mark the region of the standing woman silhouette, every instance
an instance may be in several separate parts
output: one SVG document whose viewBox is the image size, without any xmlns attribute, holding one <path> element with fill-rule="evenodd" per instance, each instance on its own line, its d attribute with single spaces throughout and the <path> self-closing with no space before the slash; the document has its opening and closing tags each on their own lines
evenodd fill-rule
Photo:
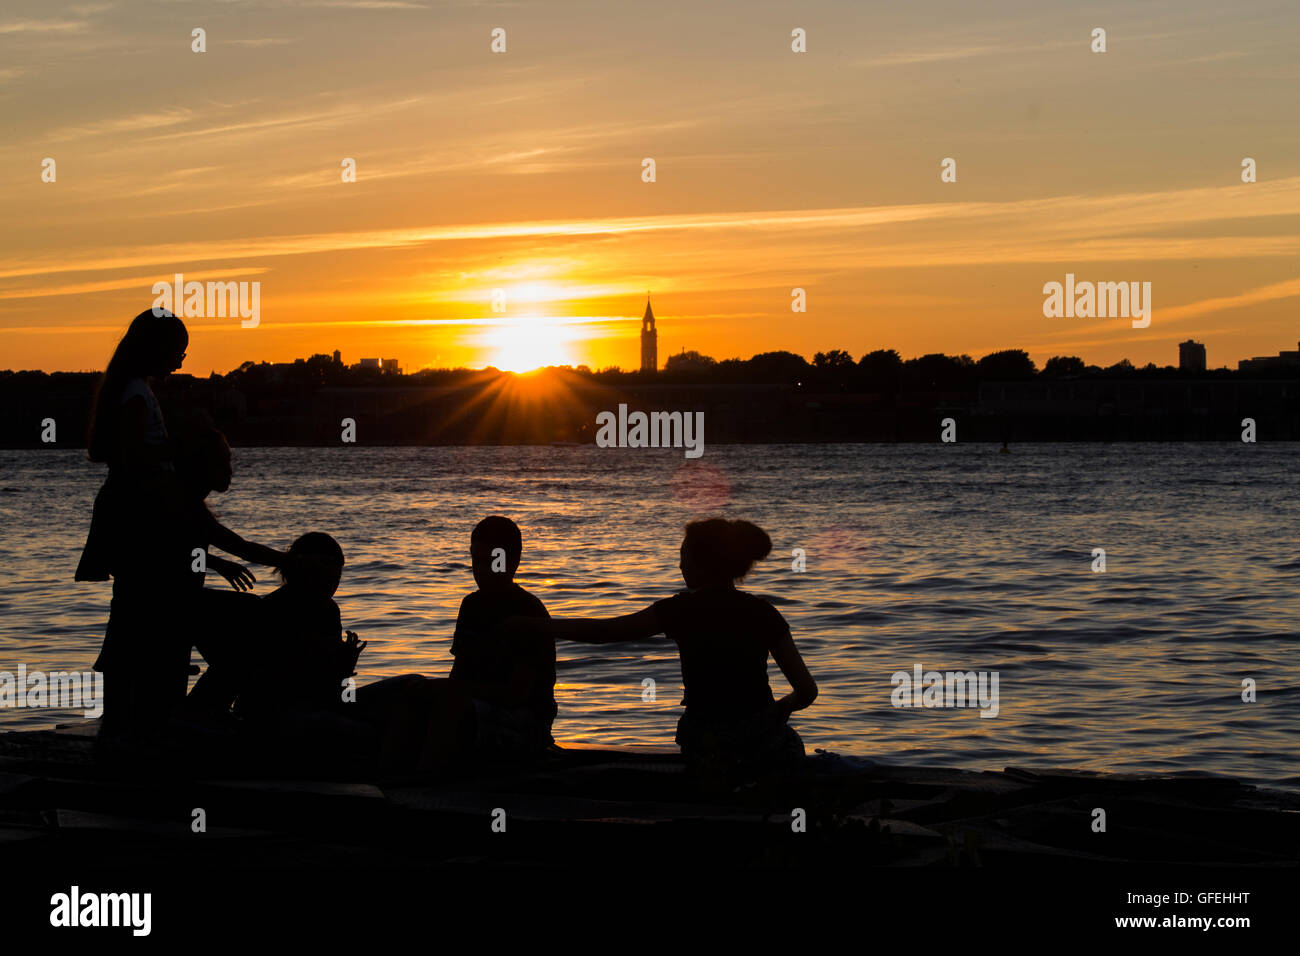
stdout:
<svg viewBox="0 0 1300 956">
<path fill-rule="evenodd" d="M 138 730 L 152 725 L 184 698 L 188 677 L 189 639 L 177 618 L 190 561 L 171 530 L 184 508 L 172 461 L 172 451 L 161 409 L 150 383 L 179 369 L 186 355 L 189 335 L 182 321 L 169 312 L 145 311 L 136 316 L 113 353 L 96 391 L 87 443 L 89 460 L 108 465 L 108 475 L 95 500 L 90 530 L 75 576 L 77 581 L 113 579 L 113 593 L 105 640 L 94 669 L 105 672 L 105 723 Z"/>
</svg>

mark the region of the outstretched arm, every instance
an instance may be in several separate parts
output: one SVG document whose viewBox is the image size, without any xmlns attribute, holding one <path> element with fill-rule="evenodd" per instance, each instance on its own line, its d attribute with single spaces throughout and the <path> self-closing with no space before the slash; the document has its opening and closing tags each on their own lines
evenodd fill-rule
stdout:
<svg viewBox="0 0 1300 956">
<path fill-rule="evenodd" d="M 664 632 L 652 606 L 635 613 L 612 618 L 596 619 L 527 619 L 527 627 L 561 640 L 598 644 L 645 639 Z"/>
<path fill-rule="evenodd" d="M 268 547 L 244 540 L 239 535 L 212 519 L 209 529 L 209 539 L 211 544 L 230 554 L 250 562 L 272 567 L 284 567 L 289 560 L 288 555 Z"/>
<path fill-rule="evenodd" d="M 777 702 L 776 706 L 784 718 L 788 718 L 793 712 L 807 707 L 812 704 L 818 695 L 818 687 L 796 647 L 790 634 L 786 631 L 772 647 L 772 655 L 792 688 L 792 692 Z"/>
</svg>

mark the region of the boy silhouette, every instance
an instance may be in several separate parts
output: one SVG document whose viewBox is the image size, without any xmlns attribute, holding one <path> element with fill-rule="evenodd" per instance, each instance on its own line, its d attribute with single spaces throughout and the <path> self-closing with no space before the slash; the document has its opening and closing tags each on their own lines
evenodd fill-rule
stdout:
<svg viewBox="0 0 1300 956">
<path fill-rule="evenodd" d="M 554 695 L 555 673 L 555 640 L 534 634 L 505 633 L 502 624 L 511 617 L 550 619 L 543 602 L 513 581 L 522 555 L 522 536 L 516 524 L 508 518 L 494 515 L 481 520 L 471 532 L 471 563 L 478 590 L 465 596 L 460 606 L 451 651 L 455 659 L 449 678 L 468 693 L 474 712 L 473 750 L 482 753 L 515 755 L 543 749 L 554 741 L 550 729 L 557 711 Z"/>
<path fill-rule="evenodd" d="M 499 515 L 482 519 L 471 533 L 471 562 L 477 590 L 465 596 L 460 605 L 451 651 L 455 659 L 448 678 L 429 678 L 416 674 L 397 675 L 362 687 L 357 693 L 358 714 L 380 732 L 380 767 L 390 773 L 438 774 L 476 758 L 515 761 L 539 754 L 552 743 L 551 726 L 555 716 L 555 644 L 550 635 L 501 627 L 509 617 L 548 621 L 549 615 L 541 601 L 513 582 L 522 554 L 522 535 L 513 521 Z"/>
</svg>

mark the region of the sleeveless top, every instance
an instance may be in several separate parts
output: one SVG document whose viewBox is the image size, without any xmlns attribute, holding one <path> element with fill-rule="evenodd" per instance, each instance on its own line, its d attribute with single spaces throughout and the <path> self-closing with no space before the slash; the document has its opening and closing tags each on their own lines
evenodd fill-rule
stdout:
<svg viewBox="0 0 1300 956">
<path fill-rule="evenodd" d="M 128 381 L 122 391 L 119 406 L 123 406 L 136 396 L 144 399 L 148 416 L 144 438 L 145 444 L 152 446 L 161 446 L 167 444 L 168 436 L 160 405 L 155 395 L 144 378 L 135 378 Z M 158 466 L 166 470 L 172 469 L 170 463 L 162 462 Z"/>
</svg>

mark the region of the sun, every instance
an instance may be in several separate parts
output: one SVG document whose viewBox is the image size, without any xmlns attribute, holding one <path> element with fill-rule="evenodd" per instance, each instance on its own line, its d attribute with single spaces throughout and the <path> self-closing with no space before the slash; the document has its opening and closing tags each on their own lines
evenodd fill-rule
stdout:
<svg viewBox="0 0 1300 956">
<path fill-rule="evenodd" d="M 547 317 L 539 317 L 517 319 L 493 329 L 485 338 L 484 344 L 490 351 L 489 364 L 499 369 L 519 373 L 531 371 L 548 366 L 573 364 L 573 355 L 568 342 L 568 332 L 563 325 Z"/>
</svg>

